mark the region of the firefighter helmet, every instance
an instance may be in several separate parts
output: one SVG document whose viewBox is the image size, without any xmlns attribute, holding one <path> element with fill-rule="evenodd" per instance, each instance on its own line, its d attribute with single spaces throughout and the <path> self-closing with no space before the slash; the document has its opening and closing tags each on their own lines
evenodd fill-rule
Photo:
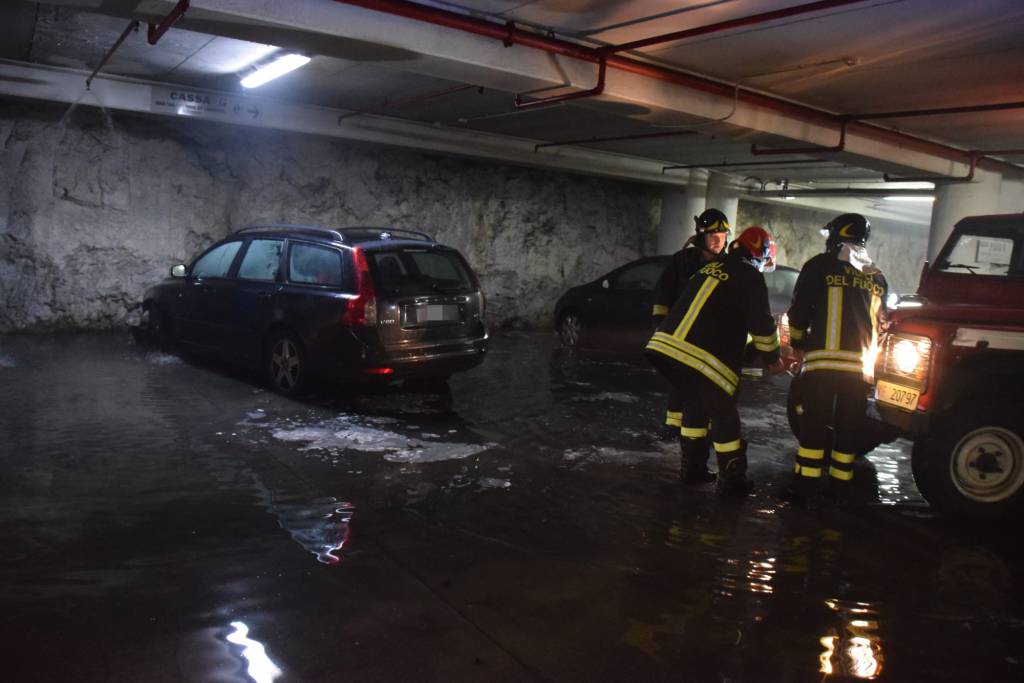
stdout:
<svg viewBox="0 0 1024 683">
<path fill-rule="evenodd" d="M 728 220 L 724 213 L 716 209 L 711 208 L 706 210 L 699 215 L 694 217 L 695 223 L 695 231 L 699 236 L 709 232 L 728 232 L 730 228 Z"/>
<path fill-rule="evenodd" d="M 752 226 L 745 229 L 730 245 L 729 252 L 740 251 L 741 255 L 760 271 L 764 272 L 774 270 L 775 262 L 775 247 L 774 242 L 770 234 L 759 226 Z"/>
<path fill-rule="evenodd" d="M 836 217 L 826 225 L 823 231 L 827 231 L 826 251 L 831 251 L 843 242 L 849 242 L 861 246 L 865 246 L 870 234 L 870 224 L 866 217 L 860 214 L 848 213 Z"/>
</svg>

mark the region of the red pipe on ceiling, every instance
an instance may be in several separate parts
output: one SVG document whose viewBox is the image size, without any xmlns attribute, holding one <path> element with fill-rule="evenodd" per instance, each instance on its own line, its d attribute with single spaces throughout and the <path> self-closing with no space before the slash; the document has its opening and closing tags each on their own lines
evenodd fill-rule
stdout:
<svg viewBox="0 0 1024 683">
<path fill-rule="evenodd" d="M 816 2 L 729 20 L 634 41 L 613 46 L 608 51 L 614 53 L 638 49 L 662 43 L 676 41 L 726 30 L 754 25 L 811 12 L 863 2 L 866 0 L 821 0 Z"/>
<path fill-rule="evenodd" d="M 522 95 L 516 95 L 515 106 L 520 109 L 544 106 L 560 102 L 603 95 L 605 84 L 605 74 L 608 55 L 668 42 L 672 42 L 731 29 L 761 24 L 783 18 L 866 1 L 864 0 L 821 0 L 813 3 L 733 19 L 622 44 L 601 47 L 596 49 L 599 56 L 599 70 L 597 84 L 594 88 L 527 101 L 522 100 Z M 514 27 L 514 23 L 510 22 L 506 26 Z"/>
<path fill-rule="evenodd" d="M 703 77 L 684 73 L 614 54 L 604 55 L 605 48 L 593 48 L 521 30 L 511 22 L 500 24 L 443 9 L 421 5 L 405 0 L 334 0 L 341 3 L 446 27 L 500 40 L 508 47 L 518 44 L 550 53 L 599 64 L 604 57 L 607 67 L 645 77 L 738 100 L 751 105 L 762 107 L 817 125 L 841 125 L 844 117 L 748 90 L 738 89 L 731 85 Z M 962 163 L 1002 172 L 1009 171 L 1021 173 L 1024 169 L 1015 165 L 986 158 L 980 160 L 970 152 L 866 123 L 852 123 L 861 135 L 875 140 Z"/>
<path fill-rule="evenodd" d="M 138 29 L 140 22 L 137 20 L 131 20 L 110 49 L 105 54 L 99 63 L 94 69 L 86 80 L 86 90 L 90 89 L 92 81 L 100 70 L 107 62 L 114 53 L 127 38 L 130 33 Z"/>
<path fill-rule="evenodd" d="M 381 109 L 396 107 L 402 107 L 407 105 L 447 96 L 447 95 L 472 89 L 478 89 L 479 86 L 469 84 L 467 85 L 455 86 L 427 93 L 394 100 L 391 100 L 385 97 L 384 101 L 380 108 Z"/>
<path fill-rule="evenodd" d="M 976 113 L 1024 108 L 1024 102 L 1019 101 L 1015 102 L 1009 102 L 941 108 L 869 113 L 844 115 L 844 118 L 851 120 L 868 120 L 890 118 L 903 118 L 968 113 Z"/>
<path fill-rule="evenodd" d="M 832 164 L 841 163 L 829 160 L 817 159 L 802 159 L 798 160 L 781 160 L 767 161 L 755 160 L 748 162 L 718 162 L 678 165 L 664 166 L 662 170 L 663 174 L 666 170 L 681 169 L 710 168 L 741 167 L 754 167 L 758 168 L 766 166 L 778 166 L 787 167 L 806 164 Z M 829 168 L 836 168 L 834 165 Z"/>
<path fill-rule="evenodd" d="M 696 131 L 688 130 L 676 131 L 646 133 L 622 135 L 607 137 L 594 137 L 560 141 L 556 141 L 541 143 L 535 145 L 535 151 L 544 148 L 556 146 L 583 144 L 619 141 L 630 141 L 644 139 L 659 138 L 677 136 L 689 136 L 698 134 Z"/>
<path fill-rule="evenodd" d="M 841 125 L 840 137 L 836 145 L 830 146 L 801 147 L 768 149 L 760 148 L 755 144 L 751 145 L 750 151 L 754 156 L 768 155 L 805 154 L 832 153 L 845 151 L 846 135 L 850 121 L 844 120 Z"/>
<path fill-rule="evenodd" d="M 551 96 L 527 101 L 523 99 L 522 94 L 517 94 L 514 101 L 517 109 L 527 109 L 540 107 L 571 100 L 579 99 L 601 95 L 604 90 L 607 61 L 603 56 L 599 62 L 597 82 L 594 88 L 585 90 Z"/>
<path fill-rule="evenodd" d="M 147 34 L 147 39 L 150 45 L 155 45 L 164 34 L 168 30 L 183 16 L 188 9 L 190 4 L 190 0 L 180 0 L 177 4 L 166 17 L 157 24 L 149 24 Z"/>
</svg>

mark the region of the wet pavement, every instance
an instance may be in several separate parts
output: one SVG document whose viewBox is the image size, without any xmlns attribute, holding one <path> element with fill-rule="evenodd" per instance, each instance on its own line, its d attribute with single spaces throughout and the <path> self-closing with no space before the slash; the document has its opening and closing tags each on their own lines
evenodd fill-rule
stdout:
<svg viewBox="0 0 1024 683">
<path fill-rule="evenodd" d="M 741 409 L 758 491 L 745 501 L 719 500 L 710 486 L 682 489 L 676 485 L 677 446 L 656 439 L 666 388 L 645 365 L 560 351 L 548 333 L 510 333 L 496 337 L 484 366 L 451 379 L 448 391 L 390 388 L 294 401 L 263 390 L 249 376 L 134 343 L 124 334 L 0 338 L 0 648 L 0 676 L 7 681 L 730 681 L 1019 681 L 1024 679 L 1024 558 L 1016 528 L 953 524 L 933 517 L 911 481 L 907 442 L 884 446 L 857 464 L 855 503 L 806 511 L 778 501 L 789 475 L 794 442 L 785 421 L 783 381 L 745 381 Z"/>
</svg>

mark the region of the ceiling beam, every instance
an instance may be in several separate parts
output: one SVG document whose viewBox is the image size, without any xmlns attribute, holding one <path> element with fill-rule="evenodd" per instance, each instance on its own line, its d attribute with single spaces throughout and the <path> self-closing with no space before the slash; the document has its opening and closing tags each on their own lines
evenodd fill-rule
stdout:
<svg viewBox="0 0 1024 683">
<path fill-rule="evenodd" d="M 312 45 L 331 35 L 336 42 L 357 41 L 400 55 L 386 62 L 392 68 L 514 93 L 555 88 L 592 88 L 598 64 L 586 57 L 593 49 L 535 33 L 536 40 L 556 43 L 554 47 L 511 45 L 493 37 L 328 0 L 276 3 L 255 3 L 244 0 L 192 0 L 191 9 L 180 25 L 200 31 L 232 31 L 235 37 L 244 37 L 245 31 L 273 29 L 308 36 Z M 697 76 L 681 73 L 618 55 L 609 57 L 607 79 L 601 101 L 614 108 L 616 102 L 642 106 L 652 114 L 682 114 L 721 122 L 735 132 L 754 131 L 822 147 L 834 146 L 842 124 L 839 116 Z M 971 162 L 968 152 L 861 122 L 848 128 L 843 162 L 904 175 L 964 176 Z M 148 0 L 145 10 L 172 8 L 172 0 Z M 655 72 L 665 78 L 652 78 Z"/>
<path fill-rule="evenodd" d="M 45 67 L 9 60 L 0 60 L 0 96 L 102 107 L 111 110 L 265 128 L 399 146 L 446 154 L 597 176 L 665 185 L 685 185 L 683 179 L 662 174 L 663 162 L 578 147 L 567 147 L 548 154 L 536 154 L 535 147 L 541 141 L 423 123 L 338 109 L 287 103 L 268 99 L 202 90 L 101 74 L 95 76 L 88 90 L 85 85 L 89 72 L 55 67 Z"/>
</svg>

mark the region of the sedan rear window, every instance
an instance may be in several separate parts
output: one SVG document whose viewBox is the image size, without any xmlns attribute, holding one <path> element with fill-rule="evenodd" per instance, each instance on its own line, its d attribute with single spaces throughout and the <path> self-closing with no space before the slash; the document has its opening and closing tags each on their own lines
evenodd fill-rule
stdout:
<svg viewBox="0 0 1024 683">
<path fill-rule="evenodd" d="M 410 294 L 435 291 L 460 291 L 474 288 L 472 279 L 462 261 L 455 252 L 447 250 L 436 250 L 409 248 L 404 248 L 390 251 L 372 252 L 368 254 L 372 263 L 376 282 L 381 289 L 395 293 Z"/>
<path fill-rule="evenodd" d="M 660 276 L 667 266 L 667 261 L 653 261 L 626 268 L 617 275 L 612 286 L 618 290 L 643 291 L 652 291 L 655 287 Z"/>
</svg>

